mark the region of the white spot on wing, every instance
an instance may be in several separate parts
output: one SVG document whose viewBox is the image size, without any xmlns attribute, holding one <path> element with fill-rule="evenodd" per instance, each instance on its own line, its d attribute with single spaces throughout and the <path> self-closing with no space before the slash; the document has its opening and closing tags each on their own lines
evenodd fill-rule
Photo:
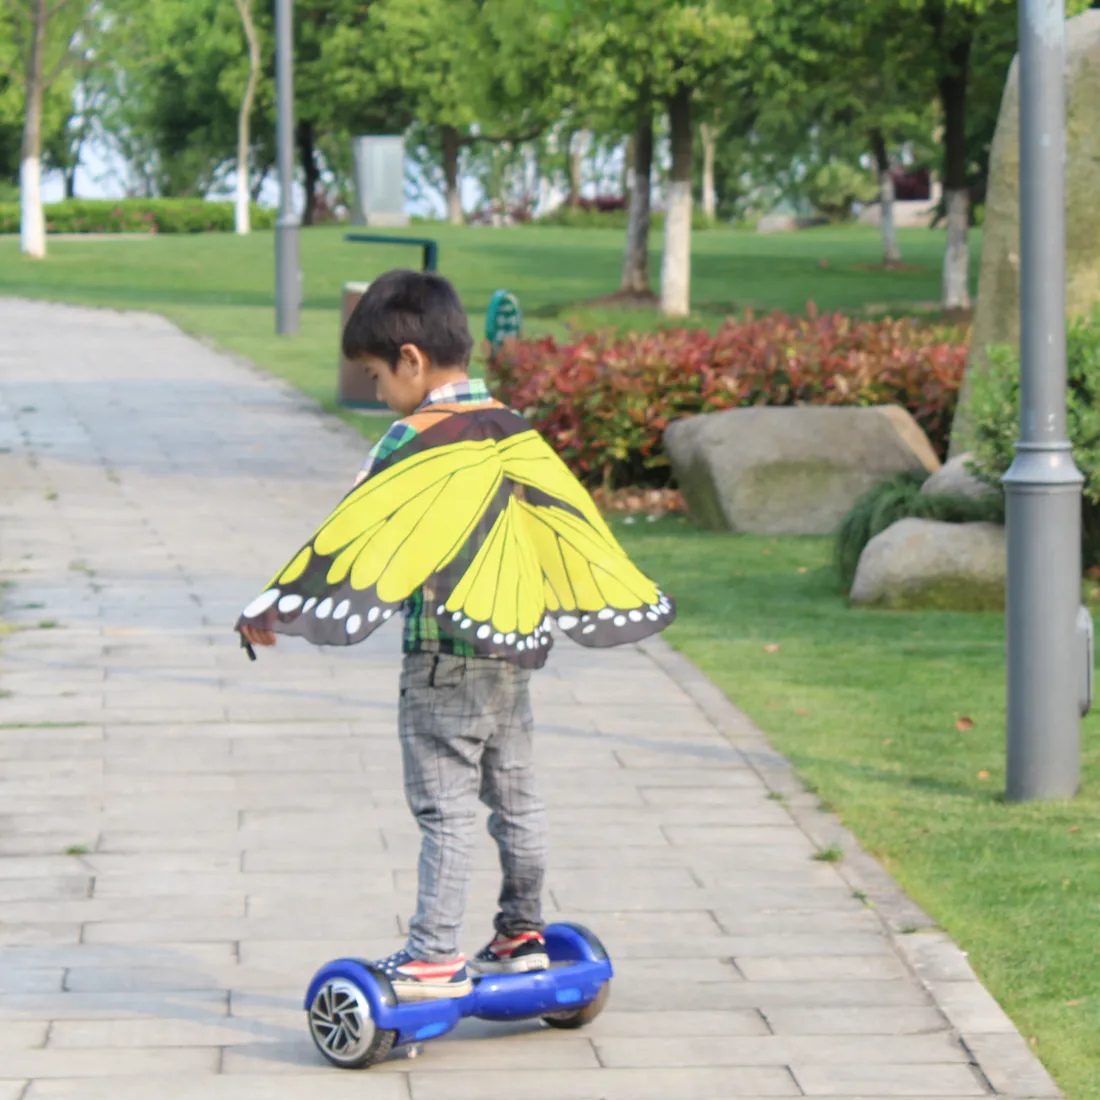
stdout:
<svg viewBox="0 0 1100 1100">
<path fill-rule="evenodd" d="M 333 618 L 339 620 L 345 617 L 350 609 L 350 600 L 346 599 L 340 602 L 333 611 Z"/>
<path fill-rule="evenodd" d="M 373 623 L 377 621 L 380 615 L 380 609 L 377 607 L 371 607 L 367 614 L 367 619 L 368 623 Z"/>
<path fill-rule="evenodd" d="M 327 619 L 332 610 L 333 602 L 332 598 L 326 598 L 316 607 L 315 616 L 319 619 Z"/>
<path fill-rule="evenodd" d="M 563 615 L 558 618 L 558 625 L 564 630 L 569 630 L 573 628 L 578 624 L 578 620 L 575 616 L 569 615 Z"/>
<path fill-rule="evenodd" d="M 358 631 L 362 623 L 362 619 L 357 613 L 348 617 L 345 626 L 348 635 L 352 635 Z"/>
<path fill-rule="evenodd" d="M 280 593 L 280 589 L 274 588 L 263 593 L 248 604 L 242 613 L 243 617 L 248 618 L 252 618 L 261 614 L 269 609 L 276 601 L 279 597 Z"/>
<path fill-rule="evenodd" d="M 279 611 L 283 613 L 290 613 L 297 610 L 301 605 L 303 601 L 301 596 L 296 594 L 287 594 L 280 598 L 277 606 Z"/>
</svg>

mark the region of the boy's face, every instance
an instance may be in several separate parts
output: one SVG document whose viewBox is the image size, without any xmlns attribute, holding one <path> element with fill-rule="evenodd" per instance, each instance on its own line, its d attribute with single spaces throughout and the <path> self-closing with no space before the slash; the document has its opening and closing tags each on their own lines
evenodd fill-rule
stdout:
<svg viewBox="0 0 1100 1100">
<path fill-rule="evenodd" d="M 386 360 L 372 356 L 364 356 L 360 361 L 370 376 L 375 380 L 378 396 L 388 407 L 401 416 L 409 416 L 424 400 L 433 388 L 430 380 L 431 364 L 422 351 L 414 345 L 405 345 L 401 348 L 399 361 L 394 369 Z"/>
</svg>

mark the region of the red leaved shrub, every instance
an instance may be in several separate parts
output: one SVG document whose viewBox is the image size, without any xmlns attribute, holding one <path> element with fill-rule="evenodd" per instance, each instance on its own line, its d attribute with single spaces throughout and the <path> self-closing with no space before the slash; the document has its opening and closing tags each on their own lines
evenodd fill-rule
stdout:
<svg viewBox="0 0 1100 1100">
<path fill-rule="evenodd" d="M 803 317 L 776 314 L 726 321 L 718 331 L 676 329 L 618 337 L 593 333 L 567 345 L 550 338 L 507 342 L 490 363 L 488 380 L 499 397 L 528 418 L 583 480 L 608 487 L 667 483 L 670 469 L 662 448 L 662 433 L 671 420 L 694 414 L 754 405 L 870 405 L 894 403 L 905 406 L 925 430 L 941 458 L 947 450 L 950 427 L 967 356 L 967 345 L 909 320 L 861 321 L 839 314 L 820 315 L 811 305 Z"/>
</svg>

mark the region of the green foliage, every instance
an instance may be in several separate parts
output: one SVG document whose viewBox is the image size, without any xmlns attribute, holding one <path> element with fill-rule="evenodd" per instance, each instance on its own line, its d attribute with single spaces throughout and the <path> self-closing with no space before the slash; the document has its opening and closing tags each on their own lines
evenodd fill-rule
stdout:
<svg viewBox="0 0 1100 1100">
<path fill-rule="evenodd" d="M 48 233 L 159 233 L 166 234 L 216 232 L 232 232 L 234 228 L 234 207 L 232 203 L 207 202 L 201 199 L 151 199 L 83 200 L 75 199 L 47 205 L 45 211 Z M 0 203 L 0 234 L 19 232 L 19 207 L 17 203 Z M 268 229 L 274 227 L 275 213 L 253 204 L 251 212 L 253 229 Z"/>
<path fill-rule="evenodd" d="M 1100 565 L 1100 306 L 1089 316 L 1073 319 L 1067 329 L 1067 432 L 1074 449 L 1074 458 L 1085 477 L 1083 519 L 1083 553 L 1085 567 Z M 987 361 L 972 371 L 972 401 L 967 410 L 973 425 L 973 472 L 991 484 L 998 484 L 1012 462 L 1019 433 L 1019 353 L 1015 347 L 988 348 Z"/>
<path fill-rule="evenodd" d="M 853 204 L 857 202 L 868 203 L 878 195 L 878 184 L 874 177 L 861 168 L 841 160 L 833 159 L 819 166 L 812 171 L 805 184 L 806 196 L 815 208 L 823 213 L 833 222 L 850 221 Z"/>
<path fill-rule="evenodd" d="M 1004 519 L 1003 500 L 998 493 L 985 500 L 974 500 L 967 497 L 943 494 L 925 495 L 920 490 L 927 477 L 913 474 L 901 474 L 868 490 L 856 502 L 840 524 L 834 539 L 834 562 L 845 592 L 850 591 L 860 556 L 869 541 L 898 521 L 907 518 L 919 518 L 953 523 L 984 522 L 1002 523 Z"/>
</svg>

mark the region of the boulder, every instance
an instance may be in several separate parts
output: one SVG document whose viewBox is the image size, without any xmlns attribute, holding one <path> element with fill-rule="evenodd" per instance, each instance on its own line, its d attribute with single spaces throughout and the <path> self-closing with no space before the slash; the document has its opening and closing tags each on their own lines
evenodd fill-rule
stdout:
<svg viewBox="0 0 1100 1100">
<path fill-rule="evenodd" d="M 928 478 L 920 489 L 923 495 L 941 495 L 959 496 L 974 500 L 982 500 L 996 495 L 998 491 L 995 487 L 981 480 L 967 469 L 967 465 L 973 457 L 968 451 L 952 458 Z"/>
<path fill-rule="evenodd" d="M 700 525 L 717 530 L 770 534 L 831 534 L 863 491 L 904 471 L 926 474 L 938 469 L 940 464 L 924 432 L 906 410 L 896 405 L 865 408 L 799 406 L 795 407 L 753 407 L 691 417 L 671 423 L 664 434 L 664 446 L 691 515 Z"/>
<path fill-rule="evenodd" d="M 972 611 L 1003 611 L 1005 602 L 1006 572 L 1006 544 L 1004 527 L 988 523 L 955 524 L 914 518 L 900 520 L 869 541 L 860 558 L 850 596 L 852 605 L 893 609 L 926 609 Z"/>
<path fill-rule="evenodd" d="M 950 455 L 966 450 L 971 442 L 966 422 L 970 373 L 981 368 L 987 347 L 994 344 L 1019 345 L 1019 73 L 1018 58 L 1011 64 L 991 151 L 988 189 L 983 226 L 978 295 L 971 339 L 971 355 L 953 426 Z M 1067 313 L 1071 316 L 1087 313 L 1100 298 L 1100 185 L 1100 13 L 1094 8 L 1066 21 L 1066 104 L 1066 266 Z"/>
</svg>

